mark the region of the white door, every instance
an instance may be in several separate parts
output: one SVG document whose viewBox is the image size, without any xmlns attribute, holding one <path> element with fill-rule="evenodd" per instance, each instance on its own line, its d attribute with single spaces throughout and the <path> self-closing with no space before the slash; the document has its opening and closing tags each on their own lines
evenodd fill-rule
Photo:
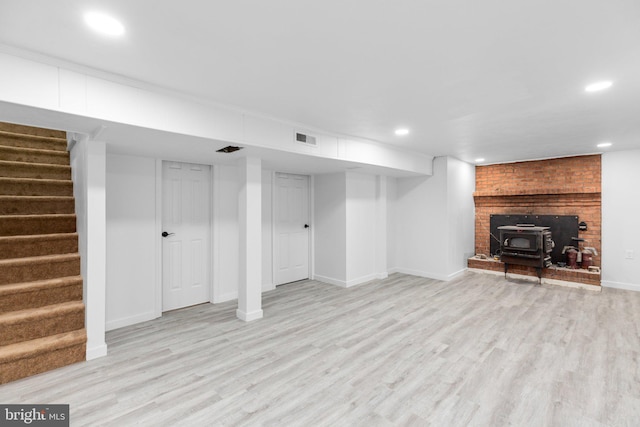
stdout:
<svg viewBox="0 0 640 427">
<path fill-rule="evenodd" d="M 274 265 L 274 280 L 276 286 L 282 284 L 309 278 L 309 176 L 277 173 L 275 178 L 274 223 Z"/>
<path fill-rule="evenodd" d="M 210 166 L 173 162 L 163 162 L 162 186 L 163 260 L 163 312 L 206 302 L 210 300 L 210 216 Z"/>
</svg>

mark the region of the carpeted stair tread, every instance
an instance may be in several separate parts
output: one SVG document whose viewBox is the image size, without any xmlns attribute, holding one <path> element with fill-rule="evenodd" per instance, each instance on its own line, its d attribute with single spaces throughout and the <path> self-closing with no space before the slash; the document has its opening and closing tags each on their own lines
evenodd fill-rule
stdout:
<svg viewBox="0 0 640 427">
<path fill-rule="evenodd" d="M 6 215 L 0 216 L 0 236 L 37 235 L 48 234 L 72 233 L 76 232 L 76 214 L 48 214 L 46 215 Z"/>
<path fill-rule="evenodd" d="M 43 372 L 85 360 L 86 348 L 86 329 L 77 330 L 25 342 L 8 345 L 0 348 L 0 384 Z"/>
<path fill-rule="evenodd" d="M 6 146 L 0 145 L 0 159 L 8 161 L 31 163 L 39 163 L 65 165 L 69 165 L 70 160 L 69 153 L 65 151 L 47 150 L 27 148 Z"/>
<path fill-rule="evenodd" d="M 23 215 L 46 214 L 73 214 L 75 211 L 75 202 L 73 197 L 69 196 L 14 196 L 0 195 L 0 215 Z"/>
<path fill-rule="evenodd" d="M 73 185 L 72 181 L 68 180 L 40 179 L 24 178 L 12 178 L 0 177 L 0 191 L 1 195 L 36 196 L 73 196 Z"/>
<path fill-rule="evenodd" d="M 78 253 L 71 254 L 49 255 L 33 257 L 8 259 L 0 260 L 0 285 L 27 282 L 80 275 L 80 257 Z"/>
<path fill-rule="evenodd" d="M 0 146 L 7 146 L 28 148 L 58 151 L 67 151 L 67 142 L 66 138 L 47 137 L 35 135 L 19 134 L 0 130 Z"/>
<path fill-rule="evenodd" d="M 3 122 L 0 122 L 0 131 L 12 133 L 17 134 L 38 136 L 55 138 L 66 139 L 66 132 L 64 131 L 42 128 L 23 125 Z"/>
<path fill-rule="evenodd" d="M 11 236 L 0 236 L 0 259 L 24 258 L 31 257 L 48 255 L 78 253 L 78 233 L 73 233 L 42 234 Z"/>
<path fill-rule="evenodd" d="M 32 340 L 75 330 L 81 329 L 84 325 L 84 303 L 81 301 L 71 301 L 57 304 L 27 309 L 0 314 L 0 346 L 10 345 L 19 342 Z"/>
<path fill-rule="evenodd" d="M 53 279 L 5 285 L 0 285 L 0 313 L 34 308 L 71 301 L 82 301 L 83 281 L 82 276 L 72 276 Z"/>
<path fill-rule="evenodd" d="M 68 165 L 56 165 L 37 163 L 31 163 L 8 161 L 0 159 L 0 177 L 17 178 L 47 179 L 60 180 L 71 180 L 71 167 Z"/>
</svg>

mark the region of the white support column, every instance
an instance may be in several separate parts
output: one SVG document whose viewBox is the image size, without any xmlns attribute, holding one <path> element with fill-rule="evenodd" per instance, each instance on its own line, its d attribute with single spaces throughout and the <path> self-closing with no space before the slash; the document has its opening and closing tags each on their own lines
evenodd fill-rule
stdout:
<svg viewBox="0 0 640 427">
<path fill-rule="evenodd" d="M 239 197 L 239 211 L 240 255 L 239 263 L 240 267 L 238 297 L 238 308 L 236 313 L 238 318 L 245 321 L 250 321 L 262 318 L 263 314 L 261 307 L 262 285 L 262 253 L 261 182 L 262 176 L 261 159 L 253 157 L 241 158 L 239 164 L 241 187 Z"/>
<path fill-rule="evenodd" d="M 83 296 L 85 307 L 85 326 L 87 334 L 86 359 L 90 360 L 107 355 L 107 346 L 105 340 L 106 276 L 106 146 L 104 142 L 82 139 L 73 146 L 71 156 L 73 170 L 74 194 L 76 201 L 77 226 L 79 235 L 79 249 L 81 256 L 81 267 L 84 285 Z"/>
</svg>

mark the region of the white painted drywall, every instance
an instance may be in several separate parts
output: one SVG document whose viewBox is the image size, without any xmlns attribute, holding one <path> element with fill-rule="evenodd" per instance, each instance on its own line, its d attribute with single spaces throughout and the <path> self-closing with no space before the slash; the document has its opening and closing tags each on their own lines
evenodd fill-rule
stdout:
<svg viewBox="0 0 640 427">
<path fill-rule="evenodd" d="M 217 283 L 214 287 L 214 302 L 220 302 L 237 299 L 238 295 L 239 271 L 239 242 L 238 197 L 240 190 L 240 185 L 238 167 L 234 165 L 214 165 L 214 204 L 213 208 L 214 220 L 214 256 L 216 260 L 214 264 L 214 279 Z"/>
<path fill-rule="evenodd" d="M 263 170 L 262 175 L 262 287 L 264 292 L 275 288 L 273 282 L 273 226 L 272 222 L 273 218 L 273 202 L 272 198 L 273 190 L 273 171 Z"/>
<path fill-rule="evenodd" d="M 141 83 L 136 88 L 133 81 L 122 82 L 122 77 L 102 74 L 100 78 L 58 66 L 54 66 L 0 52 L 0 101 L 101 120 L 127 124 L 164 131 L 253 146 L 265 147 L 317 157 L 340 159 L 420 173 L 430 174 L 430 156 L 368 141 L 332 136 L 327 132 L 316 132 L 318 146 L 311 147 L 295 142 L 294 133 L 298 126 L 282 120 L 268 118 L 165 93 L 160 90 Z M 32 120 L 31 125 L 42 125 Z"/>
<path fill-rule="evenodd" d="M 391 218 L 395 232 L 395 253 L 392 257 L 395 265 L 393 271 L 444 280 L 448 280 L 466 268 L 466 257 L 473 252 L 474 231 L 473 226 L 474 217 L 473 194 L 475 183 L 475 173 L 473 166 L 449 157 L 439 157 L 434 160 L 434 174 L 430 177 L 408 178 L 398 178 L 396 182 L 395 195 Z"/>
<path fill-rule="evenodd" d="M 346 203 L 346 181 L 344 173 L 314 175 L 314 192 L 313 214 L 314 222 L 313 226 L 314 239 L 314 278 L 325 282 L 344 286 L 346 282 Z"/>
<path fill-rule="evenodd" d="M 376 260 L 377 256 L 376 244 L 377 224 L 377 187 L 376 176 L 351 172 L 345 173 L 346 183 L 346 285 L 351 286 L 377 278 Z"/>
<path fill-rule="evenodd" d="M 107 221 L 106 330 L 111 330 L 155 318 L 155 298 L 157 289 L 156 264 L 155 254 L 156 248 L 155 229 L 156 211 L 155 188 L 156 182 L 155 159 L 150 158 L 115 155 L 107 155 L 106 197 L 107 201 L 106 217 Z"/>
<path fill-rule="evenodd" d="M 447 157 L 448 231 L 448 252 L 447 269 L 449 276 L 454 275 L 466 269 L 468 258 L 474 255 L 475 237 L 475 206 L 473 196 L 475 189 L 475 165 L 470 164 L 451 157 Z"/>
<path fill-rule="evenodd" d="M 640 167 L 640 149 L 602 154 L 602 286 L 640 291 L 640 230 L 638 223 L 640 208 Z M 633 259 L 627 258 L 627 251 L 633 251 Z"/>
<path fill-rule="evenodd" d="M 80 138 L 73 147 L 71 152 L 72 178 L 74 182 L 74 195 L 76 202 L 77 228 L 79 235 L 79 251 L 81 255 L 81 273 L 83 277 L 83 298 L 85 305 L 85 328 L 87 332 L 86 359 L 89 360 L 107 355 L 107 346 L 105 341 L 106 269 L 106 200 L 105 196 L 106 176 L 106 146 L 104 142 L 98 141 L 89 141 L 85 138 Z"/>
<path fill-rule="evenodd" d="M 261 297 L 262 293 L 262 202 L 262 192 L 261 188 L 262 178 L 262 172 L 261 159 L 254 157 L 246 157 L 238 160 L 238 166 L 240 181 L 240 191 L 238 199 L 239 227 L 239 264 L 240 268 L 238 290 L 238 308 L 236 312 L 237 317 L 244 321 L 253 321 L 263 317 Z"/>
<path fill-rule="evenodd" d="M 397 262 L 396 258 L 397 254 L 397 230 L 398 226 L 397 221 L 396 207 L 397 201 L 397 179 L 394 177 L 387 177 L 387 198 L 386 202 L 387 206 L 387 221 L 386 225 L 387 229 L 386 235 L 387 239 L 386 256 L 387 254 L 387 272 L 391 273 L 397 270 Z"/>
</svg>

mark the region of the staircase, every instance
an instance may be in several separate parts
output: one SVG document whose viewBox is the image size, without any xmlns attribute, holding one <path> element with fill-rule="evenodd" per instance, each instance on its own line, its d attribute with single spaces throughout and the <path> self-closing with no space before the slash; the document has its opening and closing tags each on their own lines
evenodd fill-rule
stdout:
<svg viewBox="0 0 640 427">
<path fill-rule="evenodd" d="M 0 123 L 0 384 L 85 360 L 86 333 L 84 326 L 83 282 L 80 273 L 80 262 L 69 154 L 66 150 L 66 136 L 64 132 Z"/>
</svg>

